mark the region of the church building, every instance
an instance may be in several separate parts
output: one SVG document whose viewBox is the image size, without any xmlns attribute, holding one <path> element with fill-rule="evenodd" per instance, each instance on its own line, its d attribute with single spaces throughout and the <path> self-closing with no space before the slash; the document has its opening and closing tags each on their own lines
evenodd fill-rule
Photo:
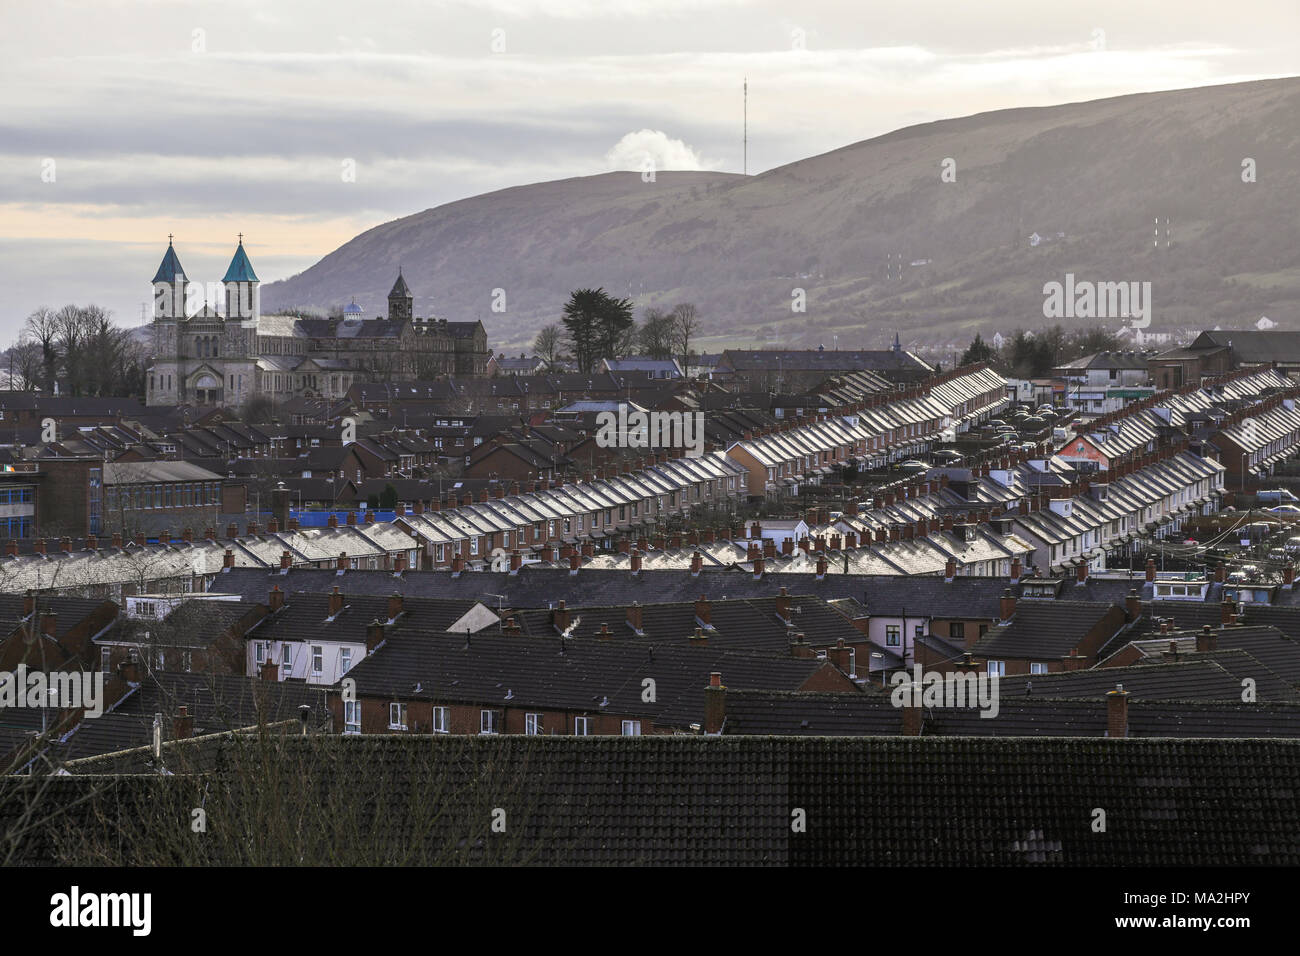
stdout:
<svg viewBox="0 0 1300 956">
<path fill-rule="evenodd" d="M 278 402 L 296 397 L 341 398 L 354 382 L 391 382 L 429 380 L 441 375 L 472 376 L 485 374 L 490 355 L 482 323 L 415 317 L 412 294 L 400 271 L 389 297 L 387 318 L 366 318 L 354 303 L 344 308 L 340 319 L 261 314 L 259 282 L 241 238 L 223 280 L 224 313 L 211 307 L 201 284 L 188 280 L 171 241 L 154 278 L 153 361 L 149 369 L 147 405 L 191 404 L 237 406 L 260 394 Z"/>
</svg>

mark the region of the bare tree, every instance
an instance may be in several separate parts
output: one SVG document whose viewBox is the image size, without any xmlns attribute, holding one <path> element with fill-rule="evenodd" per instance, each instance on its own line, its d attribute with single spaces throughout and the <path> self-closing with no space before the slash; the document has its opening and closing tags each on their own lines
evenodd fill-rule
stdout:
<svg viewBox="0 0 1300 956">
<path fill-rule="evenodd" d="M 681 303 L 673 307 L 672 314 L 674 335 L 673 339 L 684 372 L 689 363 L 690 353 L 690 343 L 699 330 L 700 324 L 696 307 L 689 303 Z"/>
<path fill-rule="evenodd" d="M 9 349 L 9 359 L 10 367 L 9 386 L 11 390 L 24 391 L 38 391 L 41 386 L 43 371 L 43 358 L 40 343 L 28 337 L 24 336 L 20 341 Z"/>
<path fill-rule="evenodd" d="M 543 360 L 549 371 L 560 357 L 562 332 L 559 324 L 549 324 L 542 328 L 534 339 L 533 348 L 536 355 Z"/>
<path fill-rule="evenodd" d="M 31 313 L 26 320 L 24 335 L 39 346 L 41 357 L 41 387 L 48 394 L 52 393 L 56 379 L 59 353 L 58 348 L 58 326 L 55 312 L 49 308 L 42 306 Z"/>
<path fill-rule="evenodd" d="M 639 346 L 642 353 L 653 359 L 661 360 L 671 358 L 675 349 L 675 315 L 653 307 L 643 311 L 643 320 L 639 330 Z"/>
</svg>

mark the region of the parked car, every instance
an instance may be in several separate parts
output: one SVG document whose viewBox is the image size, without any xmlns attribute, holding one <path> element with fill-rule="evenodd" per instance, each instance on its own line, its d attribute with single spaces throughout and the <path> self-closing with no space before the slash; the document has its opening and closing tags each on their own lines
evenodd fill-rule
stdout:
<svg viewBox="0 0 1300 956">
<path fill-rule="evenodd" d="M 1300 515 L 1300 506 L 1289 504 L 1284 504 L 1264 509 L 1270 513 L 1286 515 Z"/>
<path fill-rule="evenodd" d="M 919 473 L 927 471 L 930 466 L 918 460 L 905 460 L 897 466 L 899 471 L 905 471 L 911 473 Z"/>
</svg>

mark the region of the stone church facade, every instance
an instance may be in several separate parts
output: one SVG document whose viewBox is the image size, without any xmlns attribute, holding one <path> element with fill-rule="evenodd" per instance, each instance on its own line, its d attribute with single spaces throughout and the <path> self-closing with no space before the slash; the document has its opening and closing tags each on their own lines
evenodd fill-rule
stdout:
<svg viewBox="0 0 1300 956">
<path fill-rule="evenodd" d="M 345 307 L 342 318 L 316 318 L 261 314 L 259 282 L 241 240 L 223 280 L 225 312 L 218 312 L 203 298 L 201 284 L 188 280 L 171 243 L 154 278 L 153 361 L 148 373 L 148 405 L 192 404 L 237 406 L 258 395 L 278 401 L 299 397 L 341 398 L 353 383 L 428 380 L 444 375 L 469 376 L 485 374 L 490 353 L 482 323 L 415 317 L 411 291 L 400 273 L 389 295 L 387 318 L 366 318 L 355 304 Z"/>
</svg>

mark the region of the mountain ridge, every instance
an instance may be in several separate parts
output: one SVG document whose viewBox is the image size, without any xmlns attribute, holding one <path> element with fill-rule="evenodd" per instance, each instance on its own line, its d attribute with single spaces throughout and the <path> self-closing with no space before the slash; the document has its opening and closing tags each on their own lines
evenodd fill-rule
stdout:
<svg viewBox="0 0 1300 956">
<path fill-rule="evenodd" d="M 484 322 L 494 346 L 518 351 L 544 323 L 555 321 L 570 289 L 596 285 L 646 306 L 695 301 L 704 324 L 703 345 L 878 347 L 897 330 L 906 344 L 944 350 L 968 340 L 974 332 L 1042 325 L 1043 284 L 1069 273 L 1101 281 L 1152 280 L 1155 329 L 1246 323 L 1265 313 L 1287 325 L 1300 306 L 1300 226 L 1292 204 L 1300 192 L 1300 77 L 1118 96 L 1043 107 L 1014 107 L 909 126 L 749 176 L 717 172 L 659 172 L 652 184 L 630 171 L 514 186 L 437 206 L 370 228 L 301 273 L 263 288 L 263 307 L 328 307 L 356 297 L 369 314 L 381 312 L 399 262 L 416 296 L 417 313 Z M 1258 182 L 1242 183 L 1242 160 L 1257 163 Z M 790 310 L 795 288 L 806 290 L 807 312 Z M 943 160 L 955 160 L 956 182 L 940 182 Z M 491 311 L 496 289 L 505 290 L 506 313 Z"/>
</svg>

